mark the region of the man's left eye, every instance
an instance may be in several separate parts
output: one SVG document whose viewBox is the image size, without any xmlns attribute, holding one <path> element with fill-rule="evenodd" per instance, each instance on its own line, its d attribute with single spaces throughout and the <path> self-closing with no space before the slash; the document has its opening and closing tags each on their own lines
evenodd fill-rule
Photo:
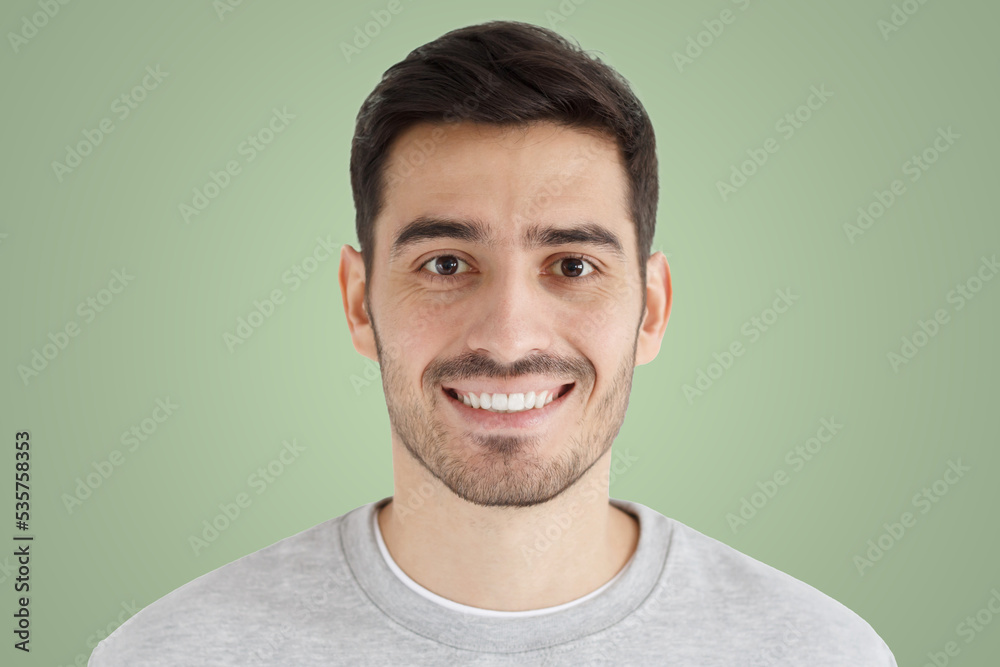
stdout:
<svg viewBox="0 0 1000 667">
<path fill-rule="evenodd" d="M 594 269 L 592 264 L 588 261 L 582 258 L 576 257 L 564 257 L 553 263 L 553 266 L 558 266 L 560 273 L 556 273 L 565 277 L 577 278 L 585 276 L 591 273 Z M 587 266 L 590 267 L 588 271 Z"/>
</svg>

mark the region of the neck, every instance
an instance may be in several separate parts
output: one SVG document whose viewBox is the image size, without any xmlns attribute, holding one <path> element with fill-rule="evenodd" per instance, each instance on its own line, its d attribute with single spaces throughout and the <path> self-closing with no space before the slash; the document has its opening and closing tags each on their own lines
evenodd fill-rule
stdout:
<svg viewBox="0 0 1000 667">
<path fill-rule="evenodd" d="M 393 443 L 395 490 L 392 500 L 379 511 L 378 522 L 386 547 L 399 568 L 417 583 L 436 594 L 460 604 L 499 611 L 520 611 L 555 606 L 580 598 L 608 582 L 628 563 L 638 542 L 639 525 L 632 516 L 610 504 L 608 497 L 608 475 L 611 456 L 610 449 L 571 487 L 549 501 L 529 507 L 483 507 L 467 502 L 453 493 Z"/>
</svg>

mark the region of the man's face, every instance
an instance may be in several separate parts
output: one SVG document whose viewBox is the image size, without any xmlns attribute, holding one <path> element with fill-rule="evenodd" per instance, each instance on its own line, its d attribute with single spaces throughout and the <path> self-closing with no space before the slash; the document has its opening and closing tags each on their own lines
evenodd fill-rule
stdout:
<svg viewBox="0 0 1000 667">
<path fill-rule="evenodd" d="M 527 506 L 547 501 L 575 483 L 611 446 L 624 419 L 631 387 L 645 286 L 640 283 L 635 231 L 628 214 L 627 182 L 615 143 L 609 138 L 548 123 L 536 123 L 523 130 L 461 123 L 413 126 L 395 141 L 386 166 L 386 204 L 376 223 L 375 256 L 369 286 L 370 315 L 393 434 L 428 471 L 465 501 L 486 506 Z M 546 403 L 540 408 L 523 409 L 533 391 L 537 403 L 545 390 Z M 484 408 L 483 394 L 490 396 L 490 409 Z M 508 412 L 496 412 L 506 399 Z"/>
</svg>

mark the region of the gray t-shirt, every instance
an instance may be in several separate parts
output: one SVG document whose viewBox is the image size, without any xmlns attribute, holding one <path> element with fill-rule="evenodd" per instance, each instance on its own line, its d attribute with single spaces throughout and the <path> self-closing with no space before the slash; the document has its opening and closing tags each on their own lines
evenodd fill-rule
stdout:
<svg viewBox="0 0 1000 667">
<path fill-rule="evenodd" d="M 490 665 L 652 666 L 780 666 L 897 667 L 892 653 L 872 628 L 848 608 L 806 584 L 639 503 L 612 498 L 609 502 L 639 519 L 640 533 L 636 551 L 618 576 L 595 595 L 541 613 L 471 614 L 423 595 L 393 571 L 380 550 L 374 512 L 391 498 L 383 498 L 307 529 L 196 578 L 142 609 L 95 648 L 88 667 L 142 667 L 190 665 L 393 666 Z M 534 548 L 545 549 L 542 535 Z"/>
</svg>

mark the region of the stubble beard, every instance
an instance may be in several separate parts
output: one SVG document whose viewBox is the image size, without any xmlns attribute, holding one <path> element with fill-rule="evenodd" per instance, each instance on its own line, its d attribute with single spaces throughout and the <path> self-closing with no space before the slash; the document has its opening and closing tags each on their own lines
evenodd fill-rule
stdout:
<svg viewBox="0 0 1000 667">
<path fill-rule="evenodd" d="M 637 338 L 630 353 L 623 358 L 610 385 L 592 409 L 592 414 L 583 416 L 579 432 L 568 434 L 566 442 L 554 457 L 540 454 L 542 443 L 536 435 L 515 435 L 468 431 L 457 433 L 437 417 L 444 408 L 442 401 L 450 400 L 441 393 L 439 386 L 428 388 L 429 398 L 419 395 L 408 386 L 396 360 L 382 354 L 383 348 L 373 319 L 371 320 L 381 371 L 388 412 L 392 429 L 412 457 L 460 498 L 475 505 L 494 507 L 526 507 L 543 503 L 559 495 L 579 480 L 610 448 L 624 421 L 630 395 L 635 364 Z M 577 379 L 573 392 L 591 391 L 594 385 L 593 375 Z M 563 411 L 576 406 L 565 405 Z"/>
</svg>

